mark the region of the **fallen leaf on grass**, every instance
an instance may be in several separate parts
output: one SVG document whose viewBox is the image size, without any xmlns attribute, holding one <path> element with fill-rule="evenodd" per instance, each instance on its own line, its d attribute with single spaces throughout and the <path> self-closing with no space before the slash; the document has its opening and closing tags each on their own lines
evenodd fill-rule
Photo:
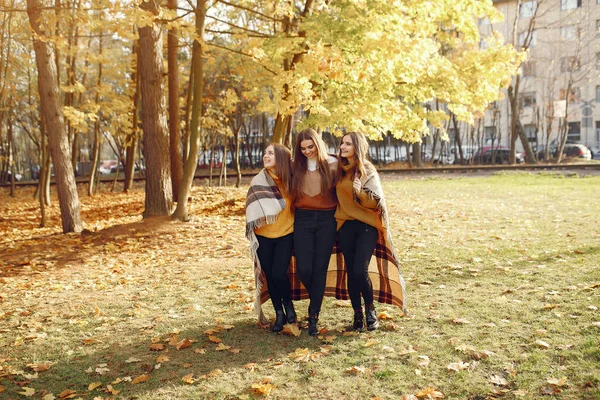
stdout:
<svg viewBox="0 0 600 400">
<path fill-rule="evenodd" d="M 0 393 L 1 393 L 5 391 L 5 387 L 1 385 L 0 386 Z"/>
<path fill-rule="evenodd" d="M 382 320 L 393 320 L 394 318 L 393 316 L 386 311 L 382 311 L 378 316 L 379 319 Z"/>
<path fill-rule="evenodd" d="M 561 387 L 566 385 L 567 378 L 565 377 L 563 377 L 559 379 L 553 378 L 548 378 L 547 381 L 550 385 Z"/>
<path fill-rule="evenodd" d="M 425 367 L 429 365 L 430 361 L 429 357 L 425 355 L 419 355 L 418 358 L 422 360 L 418 362 L 417 365 L 421 367 Z"/>
<path fill-rule="evenodd" d="M 92 391 L 97 388 L 101 386 L 102 384 L 102 382 L 93 382 L 88 385 L 88 391 Z"/>
<path fill-rule="evenodd" d="M 167 362 L 169 361 L 169 357 L 166 355 L 165 354 L 161 354 L 156 358 L 156 362 L 159 363 Z"/>
<path fill-rule="evenodd" d="M 141 375 L 134 378 L 131 383 L 133 384 L 137 384 L 145 382 L 150 379 L 149 375 L 143 374 L 145 375 Z"/>
<path fill-rule="evenodd" d="M 505 386 L 509 383 L 502 377 L 497 375 L 493 375 L 490 377 L 490 381 L 494 384 L 500 386 Z"/>
<path fill-rule="evenodd" d="M 258 364 L 254 363 L 248 363 L 243 366 L 243 368 L 244 368 L 252 372 L 253 372 L 258 368 Z"/>
<path fill-rule="evenodd" d="M 308 348 L 297 348 L 293 353 L 289 353 L 289 357 L 292 359 L 297 362 L 306 362 L 314 360 L 320 356 L 320 353 L 317 352 L 311 353 Z"/>
<path fill-rule="evenodd" d="M 357 366 L 353 366 L 348 368 L 344 371 L 347 373 L 356 374 L 363 374 L 371 372 L 371 371 L 369 368 Z"/>
<path fill-rule="evenodd" d="M 47 394 L 42 397 L 42 400 L 54 400 L 57 398 L 51 393 Z"/>
<path fill-rule="evenodd" d="M 231 347 L 232 346 L 228 346 L 222 343 L 219 343 L 217 347 L 216 348 L 217 351 L 221 351 L 230 349 Z"/>
<path fill-rule="evenodd" d="M 253 393 L 260 395 L 269 395 L 270 393 L 276 386 L 269 383 L 254 383 L 256 384 L 252 384 L 251 388 Z"/>
<path fill-rule="evenodd" d="M 454 317 L 452 321 L 453 323 L 458 324 L 470 324 L 471 322 L 464 318 L 458 318 Z"/>
<path fill-rule="evenodd" d="M 60 395 L 58 395 L 61 400 L 64 399 L 70 399 L 76 397 L 77 395 L 76 391 L 72 390 L 65 390 L 62 392 L 58 394 Z"/>
<path fill-rule="evenodd" d="M 298 324 L 291 324 L 287 323 L 289 324 L 285 324 L 281 333 L 284 334 L 292 336 L 299 337 L 301 332 L 300 328 L 299 328 Z"/>
<path fill-rule="evenodd" d="M 193 378 L 193 373 L 185 375 L 181 380 L 183 380 L 181 381 L 187 384 L 192 384 L 196 382 L 196 379 Z"/>
<path fill-rule="evenodd" d="M 546 310 L 550 310 L 558 307 L 560 306 L 557 304 L 545 304 L 543 308 Z"/>
<path fill-rule="evenodd" d="M 535 344 L 539 347 L 543 349 L 549 349 L 550 347 L 550 346 L 547 342 L 540 340 L 536 340 Z"/>
<path fill-rule="evenodd" d="M 211 342 L 216 343 L 221 343 L 222 341 L 223 340 L 217 337 L 218 336 L 210 335 L 208 338 Z"/>
<path fill-rule="evenodd" d="M 512 392 L 515 396 L 519 397 L 523 397 L 527 395 L 528 392 L 526 390 L 520 389 Z"/>
<path fill-rule="evenodd" d="M 436 389 L 431 387 L 428 387 L 428 388 L 421 390 L 416 393 L 415 394 L 416 397 L 420 399 L 424 398 L 429 399 L 443 398 L 444 396 L 443 394 Z"/>
<path fill-rule="evenodd" d="M 406 355 L 411 353 L 415 353 L 416 351 L 411 344 L 407 348 L 403 349 L 398 353 L 401 355 Z"/>
<path fill-rule="evenodd" d="M 165 344 L 161 343 L 152 343 L 150 347 L 150 350 L 153 351 L 161 351 L 165 349 Z"/>
<path fill-rule="evenodd" d="M 24 390 L 22 392 L 18 392 L 18 394 L 28 397 L 30 397 L 34 395 L 35 393 L 35 389 L 27 387 L 23 387 L 20 389 Z"/>
<path fill-rule="evenodd" d="M 27 367 L 31 369 L 36 372 L 44 372 L 48 370 L 52 365 L 52 363 L 44 363 L 42 364 L 27 364 Z"/>
<path fill-rule="evenodd" d="M 120 390 L 117 390 L 112 387 L 112 385 L 107 385 L 106 390 L 107 388 L 108 392 L 115 396 L 119 394 L 120 392 Z"/>
<path fill-rule="evenodd" d="M 236 348 L 232 348 L 228 350 L 230 353 L 234 354 L 238 354 L 240 351 L 240 349 Z"/>
<path fill-rule="evenodd" d="M 129 359 L 125 360 L 125 363 L 133 363 L 142 361 L 142 360 L 137 358 L 131 357 Z"/>
<path fill-rule="evenodd" d="M 416 400 L 418 399 L 415 395 L 411 394 L 404 394 L 398 399 L 401 400 Z"/>
<path fill-rule="evenodd" d="M 378 341 L 373 339 L 369 340 L 363 344 L 363 347 L 370 347 L 378 343 Z"/>
<path fill-rule="evenodd" d="M 180 341 L 176 344 L 176 349 L 179 350 L 187 348 L 191 346 L 193 342 L 186 338 Z"/>
<path fill-rule="evenodd" d="M 448 370 L 453 371 L 459 372 L 460 371 L 466 369 L 470 366 L 470 363 L 466 363 L 462 361 L 461 361 L 454 363 L 450 363 L 447 368 Z"/>
</svg>

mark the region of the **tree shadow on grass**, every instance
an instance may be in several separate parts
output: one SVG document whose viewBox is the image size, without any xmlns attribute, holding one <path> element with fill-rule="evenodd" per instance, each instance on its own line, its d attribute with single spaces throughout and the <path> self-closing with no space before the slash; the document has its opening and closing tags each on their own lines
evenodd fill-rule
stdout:
<svg viewBox="0 0 600 400">
<path fill-rule="evenodd" d="M 307 348 L 312 352 L 317 352 L 324 341 L 310 337 L 304 330 L 299 337 L 272 333 L 268 328 L 263 329 L 247 318 L 232 328 L 221 328 L 220 332 L 205 333 L 206 329 L 190 330 L 179 332 L 176 339 L 169 343 L 170 337 L 163 336 L 157 343 L 163 344 L 165 349 L 158 351 L 151 350 L 152 340 L 149 334 L 147 341 L 129 343 L 116 341 L 94 351 L 94 345 L 87 347 L 91 353 L 62 357 L 46 371 L 38 373 L 35 380 L 22 375 L 3 376 L 6 398 L 17 398 L 22 386 L 34 388 L 40 396 L 50 393 L 56 396 L 72 391 L 76 396 L 112 396 L 118 392 L 118 398 L 134 398 L 144 395 L 152 397 L 154 391 L 177 391 L 178 385 L 188 390 L 196 391 L 214 379 L 223 379 L 229 374 L 240 375 L 246 373 L 251 375 L 253 381 L 260 382 L 264 375 L 269 375 L 277 365 L 289 359 L 288 355 L 299 348 Z M 183 376 L 190 375 L 198 387 L 190 387 L 182 381 Z M 238 395 L 249 392 L 251 383 L 234 389 Z M 176 342 L 181 342 L 186 339 L 193 341 L 190 346 L 177 350 Z M 209 336 L 218 337 L 227 350 L 217 350 L 219 344 L 214 343 Z M 258 372 L 255 376 L 250 373 L 255 367 Z M 90 383 L 98 386 L 89 391 Z M 145 379 L 136 385 L 132 381 Z M 220 329 L 215 325 L 212 329 Z M 190 398 L 197 398 L 192 394 Z"/>
</svg>

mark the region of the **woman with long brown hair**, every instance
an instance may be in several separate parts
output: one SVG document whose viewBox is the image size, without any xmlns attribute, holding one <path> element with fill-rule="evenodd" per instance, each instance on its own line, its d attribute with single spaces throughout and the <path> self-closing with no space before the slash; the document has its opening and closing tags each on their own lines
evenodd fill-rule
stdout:
<svg viewBox="0 0 600 400">
<path fill-rule="evenodd" d="M 339 149 L 340 163 L 340 179 L 336 186 L 336 192 L 339 203 L 335 216 L 337 220 L 339 241 L 346 265 L 348 292 L 354 312 L 353 329 L 360 331 L 364 328 L 365 320 L 362 309 L 361 296 L 364 301 L 367 330 L 375 330 L 379 324 L 374 307 L 374 300 L 399 305 L 404 309 L 404 281 L 398 268 L 399 264 L 392 244 L 384 196 L 379 176 L 374 166 L 368 160 L 368 141 L 362 133 L 350 132 L 343 136 Z M 376 256 L 377 266 L 370 269 L 372 255 Z"/>
<path fill-rule="evenodd" d="M 337 200 L 335 194 L 335 184 L 337 173 L 337 158 L 328 154 L 327 148 L 320 135 L 313 129 L 309 128 L 300 132 L 297 136 L 292 167 L 292 195 L 294 200 L 293 207 L 295 211 L 294 236 L 294 243 L 297 275 L 308 292 L 310 300 L 308 312 L 308 334 L 315 337 L 318 333 L 317 323 L 325 291 L 327 271 L 332 251 L 336 238 L 336 224 L 334 216 L 337 205 Z"/>
<path fill-rule="evenodd" d="M 278 332 L 282 330 L 284 324 L 296 322 L 296 315 L 291 298 L 291 289 L 288 277 L 288 270 L 293 250 L 293 240 L 294 220 L 291 197 L 291 151 L 281 144 L 271 144 L 266 149 L 263 158 L 264 168 L 251 181 L 246 200 L 246 235 L 250 242 L 255 265 L 256 297 L 256 308 L 263 323 L 260 295 L 262 286 L 261 270 L 266 277 L 268 293 L 276 313 L 275 323 L 272 328 L 273 332 Z"/>
</svg>

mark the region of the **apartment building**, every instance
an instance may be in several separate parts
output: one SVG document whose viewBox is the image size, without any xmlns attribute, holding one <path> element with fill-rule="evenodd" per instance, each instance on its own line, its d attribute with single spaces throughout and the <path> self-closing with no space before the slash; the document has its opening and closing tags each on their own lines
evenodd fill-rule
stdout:
<svg viewBox="0 0 600 400">
<path fill-rule="evenodd" d="M 503 22 L 491 24 L 487 19 L 479 21 L 480 30 L 484 36 L 494 30 L 501 32 L 508 43 L 514 43 L 517 48 L 524 48 L 530 55 L 521 68 L 519 95 L 520 119 L 529 140 L 535 149 L 557 140 L 560 125 L 566 117 L 569 141 L 586 144 L 591 148 L 600 148 L 600 0 L 503 0 L 493 0 L 494 5 L 504 16 Z M 509 143 L 509 111 L 508 96 L 498 102 L 486 114 L 482 124 L 486 140 L 495 140 L 504 145 Z"/>
</svg>

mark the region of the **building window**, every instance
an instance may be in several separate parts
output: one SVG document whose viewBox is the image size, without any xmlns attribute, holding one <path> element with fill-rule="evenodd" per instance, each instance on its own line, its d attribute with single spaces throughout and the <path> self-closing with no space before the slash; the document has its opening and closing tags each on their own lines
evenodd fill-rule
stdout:
<svg viewBox="0 0 600 400">
<path fill-rule="evenodd" d="M 596 70 L 600 70 L 600 53 L 596 53 Z"/>
<path fill-rule="evenodd" d="M 600 144 L 600 121 L 596 121 L 596 142 L 599 146 Z"/>
<path fill-rule="evenodd" d="M 485 129 L 485 138 L 486 142 L 489 141 L 494 141 L 496 138 L 496 127 L 494 126 L 486 126 Z"/>
<path fill-rule="evenodd" d="M 573 25 L 571 26 L 564 26 L 560 28 L 560 32 L 562 40 L 567 41 L 572 41 L 576 40 L 578 35 L 577 26 Z"/>
<path fill-rule="evenodd" d="M 580 64 L 580 62 L 578 58 L 574 56 L 570 56 L 568 57 L 561 57 L 560 60 L 561 67 L 561 72 L 571 72 L 579 70 Z"/>
<path fill-rule="evenodd" d="M 569 10 L 582 7 L 582 0 L 561 0 L 561 10 Z"/>
<path fill-rule="evenodd" d="M 537 0 L 530 0 L 528 1 L 523 1 L 520 6 L 519 11 L 519 18 L 529 18 L 534 16 L 537 8 Z"/>
<path fill-rule="evenodd" d="M 600 85 L 597 85 L 596 88 L 596 102 L 600 102 Z"/>
<path fill-rule="evenodd" d="M 531 33 L 531 37 L 529 38 L 527 37 L 528 32 L 523 32 L 518 35 L 518 45 L 522 47 L 526 47 L 530 48 L 535 46 L 537 41 L 537 33 L 534 29 Z M 529 40 L 529 43 L 526 43 L 526 40 Z"/>
<path fill-rule="evenodd" d="M 579 142 L 581 139 L 581 123 L 579 122 L 569 122 L 568 125 L 568 129 L 567 140 L 570 141 L 575 142 Z"/>
<path fill-rule="evenodd" d="M 580 91 L 580 87 L 572 87 L 570 91 L 569 97 L 568 99 L 569 103 L 577 103 L 581 101 Z M 560 100 L 567 100 L 566 96 L 567 90 L 563 88 L 564 89 L 560 89 Z"/>
<path fill-rule="evenodd" d="M 534 61 L 527 61 L 522 64 L 522 76 L 525 77 L 535 77 L 536 75 L 536 62 Z"/>
<path fill-rule="evenodd" d="M 530 107 L 534 107 L 536 104 L 536 93 L 534 92 L 522 92 L 520 96 L 520 108 Z"/>
</svg>

